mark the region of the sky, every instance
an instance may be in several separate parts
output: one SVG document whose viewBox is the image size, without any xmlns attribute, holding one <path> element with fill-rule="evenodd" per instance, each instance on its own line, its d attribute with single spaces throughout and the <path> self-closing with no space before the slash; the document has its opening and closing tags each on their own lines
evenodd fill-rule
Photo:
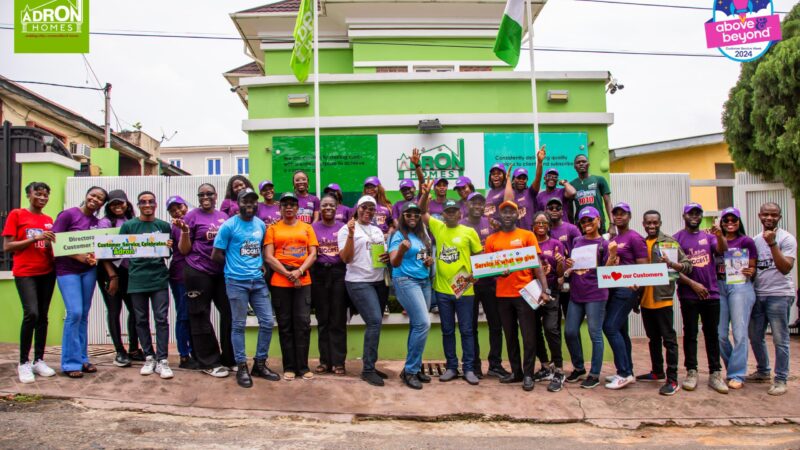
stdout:
<svg viewBox="0 0 800 450">
<path fill-rule="evenodd" d="M 165 136 L 164 146 L 246 144 L 247 136 L 240 128 L 247 111 L 221 74 L 248 61 L 241 41 L 105 36 L 91 36 L 90 52 L 86 57 L 101 83 L 112 83 L 112 105 L 122 129 L 140 121 L 145 132 L 158 139 Z M 741 65 L 724 57 L 649 56 L 535 51 L 535 70 L 608 70 L 625 88 L 608 97 L 607 110 L 615 114 L 615 122 L 609 129 L 609 145 L 614 148 L 720 132 L 722 106 L 737 79 Z M 574 0 L 549 0 L 534 25 L 534 47 L 720 55 L 706 48 L 703 23 L 710 18 L 710 11 L 593 3 Z M 91 1 L 91 31 L 154 31 L 238 36 L 229 14 L 271 2 L 235 0 L 136 0 L 95 0 Z M 14 54 L 12 30 L 0 29 L 0 74 L 14 80 L 27 80 L 96 87 L 97 83 L 79 54 L 59 55 Z M 98 123 L 103 123 L 103 98 L 101 92 L 32 85 L 25 86 Z M 643 0 L 648 3 L 710 7 L 710 0 Z M 0 25 L 12 25 L 13 0 L 0 0 Z M 787 11 L 797 2 L 789 0 L 775 0 L 775 10 Z M 529 69 L 527 54 L 523 54 L 517 71 Z M 118 130 L 117 119 L 112 117 L 112 127 Z"/>
</svg>

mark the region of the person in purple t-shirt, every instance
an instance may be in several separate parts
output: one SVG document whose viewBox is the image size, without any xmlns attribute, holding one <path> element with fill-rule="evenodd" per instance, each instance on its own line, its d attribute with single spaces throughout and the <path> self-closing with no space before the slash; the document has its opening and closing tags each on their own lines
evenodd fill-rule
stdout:
<svg viewBox="0 0 800 450">
<path fill-rule="evenodd" d="M 238 193 L 245 188 L 253 189 L 253 185 L 248 178 L 242 175 L 234 175 L 229 180 L 226 189 L 225 197 L 222 202 L 220 209 L 225 214 L 230 217 L 237 215 L 239 210 L 238 201 Z"/>
<path fill-rule="evenodd" d="M 57 282 L 66 310 L 66 315 L 63 328 L 62 343 L 61 370 L 69 378 L 82 378 L 84 373 L 95 373 L 98 369 L 89 362 L 87 341 L 88 337 L 88 317 L 96 282 L 96 260 L 93 253 L 80 253 L 75 255 L 56 257 L 55 262 Z M 88 190 L 81 206 L 67 209 L 58 214 L 51 230 L 58 240 L 58 232 L 83 231 L 97 228 L 98 222 L 96 215 L 108 199 L 108 193 L 102 188 L 94 186 Z"/>
<path fill-rule="evenodd" d="M 328 194 L 320 201 L 320 220 L 311 225 L 319 243 L 317 258 L 310 270 L 312 280 L 311 287 L 311 296 L 318 324 L 318 345 L 320 356 L 320 364 L 315 368 L 316 373 L 332 372 L 337 375 L 344 375 L 347 349 L 347 332 L 346 328 L 348 300 L 344 279 L 347 269 L 339 255 L 338 232 L 345 224 L 335 218 L 339 201 L 332 195 Z"/>
<path fill-rule="evenodd" d="M 489 188 L 485 196 L 486 200 L 484 215 L 491 220 L 497 220 L 498 214 L 498 206 L 504 201 L 506 181 L 509 176 L 503 163 L 496 163 L 491 166 L 489 173 L 488 182 Z"/>
<path fill-rule="evenodd" d="M 477 279 L 474 285 L 475 297 L 473 312 L 473 324 L 475 347 L 475 360 L 474 367 L 476 375 L 483 376 L 478 335 L 478 304 L 482 305 L 489 331 L 489 342 L 490 346 L 488 356 L 489 366 L 487 375 L 499 378 L 507 377 L 510 373 L 502 366 L 502 348 L 503 342 L 502 325 L 497 305 L 495 277 L 490 277 Z M 484 214 L 486 203 L 486 199 L 482 194 L 475 192 L 468 196 L 467 201 L 469 207 L 467 215 L 461 220 L 460 224 L 473 228 L 478 235 L 482 246 L 484 246 L 488 236 L 494 232 L 489 220 Z"/>
<path fill-rule="evenodd" d="M 563 216 L 564 206 L 562 200 L 556 197 L 550 198 L 545 206 L 545 210 L 550 218 L 550 237 L 559 241 L 564 247 L 567 257 L 571 253 L 574 240 L 582 235 L 579 229 L 574 225 L 563 220 Z M 566 318 L 569 302 L 569 284 L 564 282 L 564 278 L 559 278 L 559 302 L 562 319 Z"/>
<path fill-rule="evenodd" d="M 211 257 L 214 241 L 220 227 L 228 218 L 226 214 L 215 209 L 217 197 L 215 187 L 207 182 L 198 187 L 198 199 L 199 207 L 187 213 L 183 218 L 175 221 L 175 225 L 180 228 L 179 250 L 186 258 L 184 277 L 189 305 L 189 316 L 193 347 L 199 367 L 207 374 L 217 378 L 226 377 L 229 373 L 227 367 L 235 367 L 235 362 L 231 338 L 232 328 L 232 313 L 227 295 L 223 272 L 223 264 L 214 261 Z M 210 310 L 212 302 L 216 307 L 220 316 L 220 338 L 218 342 L 210 320 Z"/>
<path fill-rule="evenodd" d="M 373 176 L 367 178 L 364 183 L 362 195 L 371 196 L 376 200 L 376 204 L 375 213 L 371 223 L 381 229 L 385 237 L 388 237 L 395 229 L 392 213 L 392 203 L 387 199 L 385 191 L 378 177 Z M 355 207 L 351 211 L 355 217 Z"/>
<path fill-rule="evenodd" d="M 719 289 L 716 279 L 715 254 L 723 254 L 727 249 L 726 240 L 722 238 L 721 230 L 716 226 L 712 227 L 711 233 L 699 229 L 703 216 L 703 208 L 697 203 L 688 203 L 683 209 L 684 229 L 677 232 L 674 237 L 693 266 L 691 274 L 679 274 L 678 294 L 684 330 L 683 347 L 687 375 L 682 384 L 682 388 L 687 391 L 695 390 L 698 379 L 697 340 L 699 331 L 697 323 L 701 320 L 709 371 L 709 386 L 716 391 L 724 394 L 728 393 L 728 388 L 722 376 L 718 338 L 718 332 L 720 312 Z"/>
<path fill-rule="evenodd" d="M 443 220 L 444 205 L 447 200 L 448 183 L 449 184 L 447 179 L 443 177 L 435 178 L 433 189 L 433 198 L 431 198 L 428 204 L 428 213 L 433 217 L 439 220 Z"/>
<path fill-rule="evenodd" d="M 184 279 L 184 273 L 186 265 L 185 261 L 186 257 L 179 251 L 179 245 L 181 230 L 175 223 L 186 215 L 188 211 L 188 203 L 178 195 L 167 198 L 166 207 L 172 221 L 170 237 L 173 242 L 172 255 L 169 267 L 169 283 L 175 306 L 176 317 L 175 324 L 175 337 L 180 357 L 179 367 L 183 369 L 191 369 L 195 370 L 199 367 L 193 356 L 191 340 L 191 331 L 189 317 L 189 306 Z"/>
<path fill-rule="evenodd" d="M 621 389 L 634 382 L 631 343 L 628 331 L 628 317 L 633 308 L 639 304 L 639 296 L 638 291 L 628 287 L 610 289 L 603 326 L 604 332 L 614 355 L 614 362 L 617 370 L 616 375 L 608 378 L 606 388 L 611 389 Z M 647 246 L 643 237 L 637 232 L 629 228 L 632 213 L 629 205 L 624 202 L 618 202 L 612 209 L 611 214 L 617 233 L 610 241 L 617 244 L 618 265 L 646 264 L 648 260 Z"/>
<path fill-rule="evenodd" d="M 553 167 L 545 171 L 544 178 L 545 190 L 539 192 L 536 197 L 536 201 L 538 210 L 545 210 L 550 199 L 554 198 L 558 198 L 562 205 L 568 204 L 567 200 L 572 200 L 576 193 L 575 188 L 565 179 L 559 180 L 559 171 Z M 569 223 L 569 216 L 566 208 L 562 208 L 562 220 Z M 563 188 L 557 188 L 558 184 Z"/>
<path fill-rule="evenodd" d="M 729 207 L 721 212 L 721 225 L 728 251 L 724 253 L 718 265 L 718 282 L 720 293 L 720 321 L 718 330 L 720 353 L 727 370 L 728 388 L 733 389 L 741 389 L 745 380 L 749 347 L 749 325 L 751 312 L 756 299 L 752 281 L 755 275 L 758 252 L 754 240 L 746 235 L 743 225 L 740 220 L 740 212 L 737 208 Z M 744 282 L 731 277 L 731 267 L 736 271 L 740 271 L 744 278 Z M 746 260 L 747 266 L 737 268 L 738 258 Z M 731 331 L 733 335 L 733 344 L 731 344 L 730 337 Z"/>
<path fill-rule="evenodd" d="M 537 164 L 534 179 L 530 186 L 527 186 L 528 176 L 528 170 L 521 167 L 513 170 L 512 176 L 506 180 L 506 186 L 503 199 L 513 201 L 518 205 L 519 211 L 518 227 L 530 231 L 532 228 L 532 216 L 537 210 L 537 196 L 541 182 L 543 161 L 546 153 L 543 145 L 536 154 Z"/>
<path fill-rule="evenodd" d="M 407 178 L 400 181 L 399 185 L 399 189 L 402 196 L 403 200 L 394 203 L 391 210 L 394 221 L 395 228 L 397 228 L 399 219 L 404 205 L 409 202 L 419 202 L 419 197 L 417 194 L 417 188 L 412 179 Z M 422 184 L 426 181 L 424 173 L 420 162 L 421 158 L 421 151 L 414 147 L 410 161 L 413 165 L 418 183 L 421 189 Z"/>
<path fill-rule="evenodd" d="M 323 197 L 327 195 L 333 196 L 337 203 L 334 220 L 339 222 L 346 223 L 351 216 L 351 212 L 350 208 L 343 204 L 343 196 L 341 188 L 337 183 L 331 183 L 323 189 Z M 320 209 L 321 205 L 322 198 L 320 201 Z M 320 220 L 322 219 L 320 211 Z"/>
<path fill-rule="evenodd" d="M 293 175 L 293 179 L 294 193 L 298 200 L 298 205 L 297 218 L 306 223 L 311 224 L 319 219 L 319 209 L 320 199 L 309 193 L 309 177 L 303 170 L 296 170 Z"/>
<path fill-rule="evenodd" d="M 459 176 L 453 188 L 459 196 L 460 200 L 457 202 L 459 205 L 462 218 L 467 218 L 469 211 L 469 206 L 468 199 L 469 195 L 475 192 L 475 189 L 470 178 L 465 176 Z"/>
<path fill-rule="evenodd" d="M 580 386 L 590 389 L 598 386 L 604 350 L 602 330 L 609 290 L 598 287 L 597 266 L 603 265 L 608 266 L 617 264 L 617 244 L 603 239 L 599 232 L 601 223 L 600 212 L 593 207 L 587 206 L 578 213 L 578 221 L 585 234 L 575 240 L 570 258 L 566 260 L 567 271 L 565 275 L 570 281 L 570 303 L 565 323 L 565 339 L 572 360 L 573 370 L 565 381 L 569 383 L 577 382 L 586 375 L 580 333 L 580 327 L 585 315 L 592 344 L 591 371 Z M 587 251 L 596 253 L 595 260 L 583 269 L 573 269 L 577 250 L 584 247 L 592 247 Z"/>
<path fill-rule="evenodd" d="M 264 222 L 267 228 L 281 219 L 280 210 L 280 206 L 275 197 L 274 183 L 270 180 L 264 180 L 259 185 L 259 192 L 264 201 L 259 203 L 256 216 Z"/>
</svg>

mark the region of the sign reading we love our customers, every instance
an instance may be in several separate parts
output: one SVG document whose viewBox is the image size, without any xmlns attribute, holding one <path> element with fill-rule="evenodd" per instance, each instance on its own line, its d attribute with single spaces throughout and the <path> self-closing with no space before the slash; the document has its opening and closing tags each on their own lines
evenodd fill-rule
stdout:
<svg viewBox="0 0 800 450">
<path fill-rule="evenodd" d="M 660 263 L 656 264 L 648 264 L 617 266 L 597 267 L 598 285 L 599 288 L 609 288 L 637 286 L 648 286 L 665 285 L 669 284 L 669 280 L 668 269 L 665 263 Z"/>
</svg>

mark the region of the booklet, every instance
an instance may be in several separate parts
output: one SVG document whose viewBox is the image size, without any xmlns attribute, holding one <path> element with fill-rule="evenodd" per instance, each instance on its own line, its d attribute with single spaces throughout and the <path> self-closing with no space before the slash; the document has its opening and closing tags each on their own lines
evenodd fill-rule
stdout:
<svg viewBox="0 0 800 450">
<path fill-rule="evenodd" d="M 472 281 L 469 281 L 471 275 L 470 272 L 465 269 L 458 271 L 450 282 L 450 286 L 456 298 L 460 298 L 472 285 Z"/>
<path fill-rule="evenodd" d="M 380 260 L 381 255 L 382 255 L 386 252 L 384 244 L 380 243 L 373 243 L 370 247 L 370 251 L 372 263 L 372 268 L 385 268 L 386 264 Z"/>
<path fill-rule="evenodd" d="M 662 255 L 666 256 L 669 260 L 669 261 L 677 263 L 679 258 L 678 253 L 678 248 L 676 244 L 669 242 L 665 242 L 660 244 L 659 245 L 659 249 Z M 667 268 L 671 272 L 676 272 L 671 268 Z"/>
<path fill-rule="evenodd" d="M 542 291 L 541 286 L 537 280 L 533 280 L 524 287 L 519 291 L 522 297 L 529 305 L 534 310 L 539 309 L 537 308 L 542 305 L 540 299 Z"/>
<path fill-rule="evenodd" d="M 597 265 L 598 244 L 594 244 L 572 249 L 571 258 L 574 262 L 572 270 L 578 270 L 595 269 Z"/>
<path fill-rule="evenodd" d="M 726 284 L 740 284 L 745 283 L 747 279 L 741 271 L 749 266 L 749 253 L 747 249 L 727 250 L 724 255 L 724 263 L 726 278 Z"/>
</svg>

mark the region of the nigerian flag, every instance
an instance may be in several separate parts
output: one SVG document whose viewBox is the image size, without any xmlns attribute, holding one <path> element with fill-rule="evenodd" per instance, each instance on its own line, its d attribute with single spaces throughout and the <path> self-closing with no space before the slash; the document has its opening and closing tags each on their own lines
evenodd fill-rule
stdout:
<svg viewBox="0 0 800 450">
<path fill-rule="evenodd" d="M 493 50 L 497 57 L 507 63 L 512 67 L 516 67 L 519 59 L 523 31 L 524 9 L 524 0 L 508 0 L 505 8 L 504 13 Z"/>
<path fill-rule="evenodd" d="M 298 81 L 301 83 L 305 82 L 308 76 L 313 53 L 313 25 L 314 17 L 311 0 L 301 0 L 295 27 L 293 35 L 295 39 L 294 45 L 290 62 L 290 66 Z"/>
</svg>

